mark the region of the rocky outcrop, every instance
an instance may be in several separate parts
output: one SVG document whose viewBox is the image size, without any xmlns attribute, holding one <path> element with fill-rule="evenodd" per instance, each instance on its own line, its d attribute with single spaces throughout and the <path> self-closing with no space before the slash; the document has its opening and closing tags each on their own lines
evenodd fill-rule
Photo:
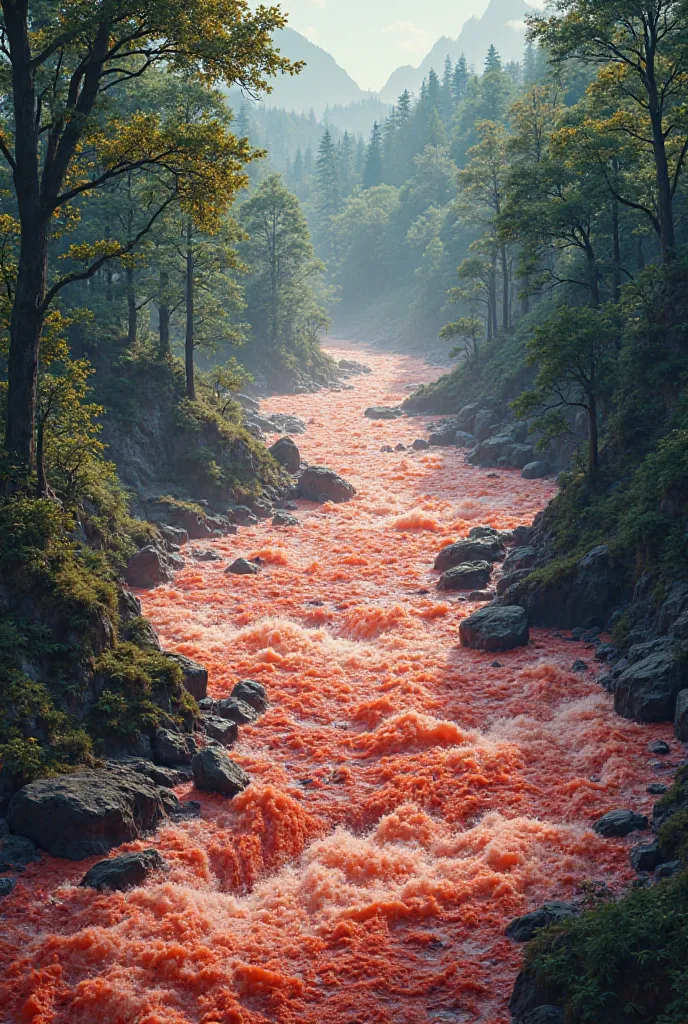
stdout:
<svg viewBox="0 0 688 1024">
<path fill-rule="evenodd" d="M 670 637 L 662 637 L 652 641 L 631 647 L 626 657 L 617 663 L 611 671 L 608 687 L 614 695 L 615 710 L 623 717 L 640 722 L 674 721 L 678 696 L 688 685 L 688 646 Z"/>
<path fill-rule="evenodd" d="M 206 668 L 193 660 L 183 655 L 175 653 L 168 653 L 168 657 L 172 658 L 180 666 L 183 676 L 183 684 L 185 688 L 195 700 L 199 701 L 207 696 L 208 678 L 208 673 Z"/>
<path fill-rule="evenodd" d="M 159 853 L 154 849 L 140 851 L 124 854 L 110 859 L 98 862 L 85 875 L 81 882 L 81 886 L 101 890 L 105 889 L 124 890 L 141 885 L 152 872 L 165 870 L 167 865 Z"/>
<path fill-rule="evenodd" d="M 13 833 L 30 839 L 53 856 L 76 860 L 104 853 L 121 844 L 141 837 L 166 817 L 163 804 L 156 786 L 143 776 L 127 769 L 80 772 L 54 779 L 44 779 L 26 786 L 13 796 L 8 809 L 8 822 Z"/>
<path fill-rule="evenodd" d="M 678 740 L 688 744 L 688 689 L 684 689 L 678 695 L 676 702 L 675 714 L 674 718 L 675 734 Z"/>
<path fill-rule="evenodd" d="M 222 794 L 230 797 L 234 797 L 244 790 L 250 783 L 250 776 L 234 762 L 221 750 L 215 747 L 208 747 L 196 754 L 193 760 L 192 767 L 195 784 L 198 789 Z"/>
<path fill-rule="evenodd" d="M 480 610 L 460 623 L 460 637 L 462 645 L 473 649 L 492 652 L 507 651 L 520 646 L 526 646 L 529 642 L 529 632 L 527 615 L 523 609 L 514 607 L 504 608 L 490 606 Z"/>
<path fill-rule="evenodd" d="M 328 502 L 339 503 L 349 502 L 356 494 L 356 490 L 351 484 L 334 471 L 322 466 L 309 466 L 304 472 L 299 481 L 298 492 L 300 497 L 313 502 L 322 503 Z"/>
<path fill-rule="evenodd" d="M 253 680 L 242 680 L 236 684 L 232 691 L 232 697 L 250 706 L 259 714 L 263 714 L 268 709 L 268 700 L 266 688 L 260 682 Z"/>
<path fill-rule="evenodd" d="M 301 466 L 301 456 L 298 448 L 294 441 L 289 437 L 282 437 L 270 447 L 269 451 L 273 456 L 289 473 L 293 475 L 297 473 Z"/>
<path fill-rule="evenodd" d="M 540 930 L 578 915 L 579 910 L 573 903 L 553 901 L 545 904 L 536 910 L 512 921 L 506 929 L 505 934 L 515 942 L 530 942 Z"/>
<path fill-rule="evenodd" d="M 147 546 L 132 556 L 126 568 L 125 579 L 128 585 L 138 589 L 149 589 L 170 581 L 173 575 L 163 555 L 159 549 L 153 546 Z"/>
<path fill-rule="evenodd" d="M 533 462 L 535 453 L 532 444 L 515 441 L 512 434 L 503 434 L 490 437 L 478 444 L 468 457 L 468 462 L 472 465 L 487 468 L 507 468 L 523 470 L 526 466 Z"/>
<path fill-rule="evenodd" d="M 153 754 L 154 762 L 159 766 L 173 768 L 180 765 L 191 763 L 192 753 L 190 738 L 177 732 L 167 729 L 158 729 L 155 734 L 153 744 Z"/>
</svg>

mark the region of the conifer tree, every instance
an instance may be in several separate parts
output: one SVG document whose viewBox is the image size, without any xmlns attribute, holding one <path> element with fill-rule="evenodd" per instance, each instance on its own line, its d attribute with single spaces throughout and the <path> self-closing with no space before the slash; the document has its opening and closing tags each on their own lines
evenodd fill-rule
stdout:
<svg viewBox="0 0 688 1024">
<path fill-rule="evenodd" d="M 491 44 L 486 57 L 484 71 L 488 73 L 502 70 L 502 62 L 499 54 L 494 44 Z"/>
<path fill-rule="evenodd" d="M 363 174 L 363 186 L 365 190 L 381 184 L 383 171 L 382 158 L 382 129 L 378 121 L 376 121 L 371 135 L 371 139 L 366 152 Z"/>
<path fill-rule="evenodd" d="M 458 105 L 465 97 L 468 85 L 469 74 L 465 56 L 463 53 L 455 65 L 452 82 L 452 89 L 454 104 Z"/>
<path fill-rule="evenodd" d="M 339 213 L 341 208 L 341 191 L 336 149 L 329 128 L 327 128 L 321 140 L 316 163 L 316 174 L 318 205 L 318 212 L 322 222 L 327 222 Z"/>
</svg>

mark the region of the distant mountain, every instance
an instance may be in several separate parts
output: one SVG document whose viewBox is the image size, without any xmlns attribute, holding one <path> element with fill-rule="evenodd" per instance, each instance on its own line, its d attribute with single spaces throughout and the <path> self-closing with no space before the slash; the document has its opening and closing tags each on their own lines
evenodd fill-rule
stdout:
<svg viewBox="0 0 688 1024">
<path fill-rule="evenodd" d="M 291 111 L 307 112 L 312 109 L 320 116 L 327 107 L 344 106 L 365 100 L 375 95 L 361 89 L 343 68 L 339 66 L 331 55 L 291 28 L 286 28 L 275 33 L 274 40 L 283 55 L 294 61 L 305 61 L 307 65 L 299 76 L 278 76 L 273 82 L 274 88 L 272 93 L 261 98 L 266 106 L 284 108 Z"/>
<path fill-rule="evenodd" d="M 523 0 L 492 0 L 481 18 L 473 17 L 465 23 L 458 38 L 441 37 L 419 67 L 403 66 L 394 72 L 380 93 L 380 98 L 388 102 L 394 102 L 405 89 L 416 94 L 432 68 L 440 75 L 447 55 L 455 61 L 464 53 L 470 67 L 474 64 L 477 71 L 481 70 L 489 45 L 494 44 L 504 62 L 522 59 L 525 43 L 525 17 L 537 11 Z"/>
</svg>

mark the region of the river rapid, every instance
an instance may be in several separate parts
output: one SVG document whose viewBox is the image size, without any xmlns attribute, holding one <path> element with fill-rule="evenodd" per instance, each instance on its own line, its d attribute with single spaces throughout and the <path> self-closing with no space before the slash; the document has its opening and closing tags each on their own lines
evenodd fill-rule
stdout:
<svg viewBox="0 0 688 1024">
<path fill-rule="evenodd" d="M 252 785 L 232 802 L 179 787 L 177 795 L 202 801 L 202 818 L 161 829 L 154 838 L 124 848 L 157 847 L 170 866 L 169 872 L 128 893 L 99 894 L 75 887 L 93 860 L 76 864 L 49 858 L 29 867 L 3 905 L 4 927 L 0 942 L 0 1021 L 28 1024 L 507 1024 L 507 1001 L 523 953 L 503 935 L 507 922 L 550 898 L 568 899 L 592 880 L 620 888 L 631 880 L 627 840 L 602 840 L 591 831 L 591 822 L 611 808 L 650 808 L 646 785 L 660 777 L 647 746 L 652 739 L 669 738 L 669 727 L 643 728 L 614 716 L 610 698 L 594 683 L 594 672 L 572 673 L 576 657 L 594 665 L 590 649 L 536 629 L 529 647 L 495 657 L 459 648 L 459 621 L 478 607 L 436 591 L 432 566 L 437 550 L 481 524 L 507 529 L 527 523 L 554 496 L 552 481 L 523 481 L 517 472 L 472 469 L 458 449 L 381 453 L 381 447 L 422 437 L 424 420 L 369 421 L 362 415 L 368 405 L 397 403 L 408 394 L 405 386 L 438 376 L 419 359 L 339 345 L 333 355 L 366 360 L 375 372 L 355 380 L 354 390 L 272 399 L 263 408 L 303 416 L 309 431 L 297 441 L 306 460 L 331 466 L 356 485 L 358 496 L 346 506 L 299 504 L 300 526 L 286 529 L 263 523 L 214 544 L 227 559 L 259 556 L 265 565 L 259 577 L 227 577 L 224 564 L 192 563 L 171 584 L 140 596 L 165 645 L 209 666 L 211 696 L 225 697 L 239 678 L 257 678 L 267 687 L 272 707 L 254 727 L 243 727 L 232 755 L 252 776 Z"/>
</svg>

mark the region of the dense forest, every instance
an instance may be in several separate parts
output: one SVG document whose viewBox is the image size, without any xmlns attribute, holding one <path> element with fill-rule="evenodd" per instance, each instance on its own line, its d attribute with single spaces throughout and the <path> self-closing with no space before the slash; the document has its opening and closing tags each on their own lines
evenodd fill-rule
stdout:
<svg viewBox="0 0 688 1024">
<path fill-rule="evenodd" d="M 161 651 L 122 588 L 122 575 L 135 552 L 162 544 L 161 520 L 200 524 L 201 536 L 228 528 L 227 506 L 253 507 L 284 492 L 286 469 L 247 425 L 236 396 L 253 380 L 268 391 L 299 392 L 343 383 L 321 343 L 334 321 L 335 334 L 427 355 L 441 350 L 456 368 L 406 402 L 408 413 L 456 415 L 471 403 L 530 435 L 546 455 L 565 439 L 568 462 L 558 496 L 539 521 L 546 564 L 512 586 L 505 599 L 529 608 L 534 625 L 555 591 L 575 590 L 586 551 L 605 545 L 626 609 L 611 625 L 620 651 L 649 638 L 644 624 L 688 572 L 688 244 L 686 174 L 688 151 L 688 4 L 682 0 L 556 0 L 546 14 L 532 17 L 523 61 L 504 63 L 493 45 L 476 71 L 461 57 L 430 73 L 417 96 L 404 91 L 392 108 L 373 100 L 317 118 L 254 104 L 274 76 L 300 72 L 270 41 L 286 21 L 277 9 L 230 0 L 106 2 L 2 0 L 0 165 L 0 487 L 0 805 L 28 781 L 73 770 L 131 747 L 141 730 L 192 721 L 198 707 L 182 685 L 184 667 Z M 685 1023 L 687 924 L 665 904 L 685 897 L 685 873 L 663 887 L 644 890 L 539 940 L 528 955 L 528 973 L 566 1005 L 569 1021 Z M 667 797 L 679 810 L 663 840 L 679 861 L 688 859 L 688 794 L 681 778 Z M 672 632 L 670 672 L 684 671 L 688 633 Z"/>
</svg>

